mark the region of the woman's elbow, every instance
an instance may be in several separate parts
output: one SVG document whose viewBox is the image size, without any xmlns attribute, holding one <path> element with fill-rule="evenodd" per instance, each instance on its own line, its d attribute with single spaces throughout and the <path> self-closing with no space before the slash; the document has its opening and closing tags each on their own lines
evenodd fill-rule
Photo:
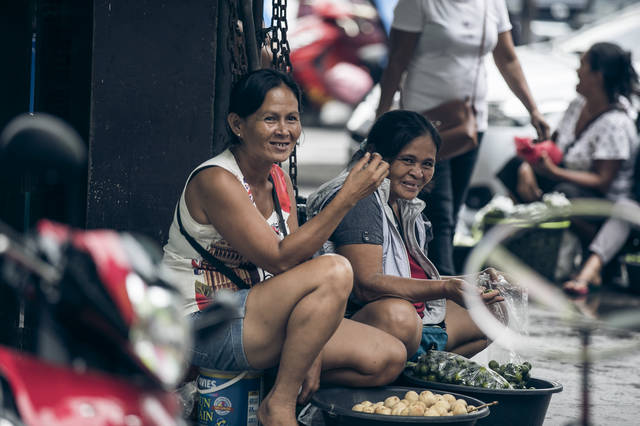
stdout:
<svg viewBox="0 0 640 426">
<path fill-rule="evenodd" d="M 612 181 L 612 179 L 605 179 L 598 181 L 595 186 L 596 190 L 603 194 L 607 194 L 609 191 L 611 187 Z"/>
<path fill-rule="evenodd" d="M 368 303 L 375 300 L 376 296 L 374 292 L 368 290 L 366 285 L 364 285 L 361 283 L 354 283 L 353 292 L 355 297 L 360 301 L 364 303 Z"/>
<path fill-rule="evenodd" d="M 275 275 L 283 273 L 297 265 L 293 261 L 286 259 L 282 259 L 284 260 L 270 262 L 268 265 L 264 265 L 263 268 L 267 271 Z"/>
</svg>

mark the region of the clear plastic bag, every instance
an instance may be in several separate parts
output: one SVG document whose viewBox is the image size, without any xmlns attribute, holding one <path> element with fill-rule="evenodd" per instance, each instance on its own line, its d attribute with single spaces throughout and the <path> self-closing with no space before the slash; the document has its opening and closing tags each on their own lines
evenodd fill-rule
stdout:
<svg viewBox="0 0 640 426">
<path fill-rule="evenodd" d="M 512 389 L 512 387 L 506 379 L 496 372 L 486 367 L 460 355 L 444 351 L 429 351 L 419 357 L 418 361 L 414 367 L 414 376 L 423 380 L 451 384 L 479 387 L 491 389 Z"/>
<path fill-rule="evenodd" d="M 485 291 L 494 290 L 498 290 L 504 301 L 500 303 L 493 304 L 487 307 L 499 321 L 515 332 L 524 335 L 528 334 L 529 325 L 528 304 L 528 293 L 525 288 L 513 283 L 509 282 L 502 274 L 498 274 L 497 280 L 493 280 L 488 273 L 484 272 L 478 274 L 476 285 Z M 475 359 L 486 363 L 490 359 L 495 359 L 505 363 L 509 362 L 520 363 L 524 361 L 520 357 L 505 341 L 498 344 L 492 344 L 483 352 L 484 356 L 480 357 L 476 356 Z"/>
</svg>

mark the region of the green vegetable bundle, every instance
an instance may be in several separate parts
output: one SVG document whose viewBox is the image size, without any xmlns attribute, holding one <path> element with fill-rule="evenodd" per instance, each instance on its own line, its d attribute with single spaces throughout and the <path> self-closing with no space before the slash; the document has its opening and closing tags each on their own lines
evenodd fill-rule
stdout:
<svg viewBox="0 0 640 426">
<path fill-rule="evenodd" d="M 490 389 L 511 389 L 512 387 L 506 379 L 496 372 L 464 357 L 460 355 L 443 351 L 429 351 L 425 354 L 420 356 L 413 370 L 415 376 L 423 380 L 444 383 L 487 388 Z"/>
<path fill-rule="evenodd" d="M 525 361 L 524 363 L 520 364 L 511 363 L 501 364 L 494 360 L 489 362 L 489 368 L 498 373 L 507 380 L 514 389 L 527 389 L 527 384 L 530 378 L 530 371 L 532 367 L 530 363 Z"/>
</svg>

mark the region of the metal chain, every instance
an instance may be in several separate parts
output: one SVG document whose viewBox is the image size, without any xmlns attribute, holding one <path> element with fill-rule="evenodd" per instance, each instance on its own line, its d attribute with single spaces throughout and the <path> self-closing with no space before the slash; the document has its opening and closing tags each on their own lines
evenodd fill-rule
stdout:
<svg viewBox="0 0 640 426">
<path fill-rule="evenodd" d="M 287 37 L 288 24 L 287 23 L 287 0 L 272 0 L 272 16 L 271 25 L 270 46 L 272 54 L 272 67 L 277 70 L 287 73 L 292 73 L 292 65 L 290 61 L 290 46 Z M 294 148 L 289 158 L 289 173 L 292 183 L 296 200 L 299 198 L 297 182 L 297 147 Z"/>
<path fill-rule="evenodd" d="M 271 42 L 272 62 L 273 68 L 289 74 L 292 70 L 292 66 L 290 60 L 290 46 L 287 37 L 288 24 L 287 23 L 287 0 L 272 0 Z"/>
<path fill-rule="evenodd" d="M 228 47 L 231 58 L 231 68 L 232 84 L 236 82 L 241 76 L 247 73 L 248 69 L 248 62 L 245 49 L 244 36 L 239 24 L 239 16 L 238 14 L 239 0 L 233 0 L 229 2 L 229 30 Z"/>
</svg>

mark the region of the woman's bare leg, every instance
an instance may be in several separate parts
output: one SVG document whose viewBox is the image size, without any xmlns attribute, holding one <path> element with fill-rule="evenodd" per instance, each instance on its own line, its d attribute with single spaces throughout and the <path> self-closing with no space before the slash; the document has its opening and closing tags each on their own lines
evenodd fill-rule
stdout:
<svg viewBox="0 0 640 426">
<path fill-rule="evenodd" d="M 383 298 L 367 304 L 361 309 L 353 315 L 352 320 L 367 324 L 384 331 L 400 340 L 405 346 L 408 359 L 415 354 L 419 346 L 422 334 L 422 324 L 413 304 L 403 299 L 397 298 Z"/>
<path fill-rule="evenodd" d="M 247 358 L 251 366 L 258 369 L 271 367 L 279 363 L 278 373 L 273 387 L 261 405 L 257 415 L 262 425 L 297 425 L 295 417 L 295 407 L 297 395 L 306 373 L 342 320 L 348 296 L 351 290 L 353 277 L 350 264 L 345 258 L 335 255 L 327 255 L 308 261 L 253 288 L 248 295 L 244 323 L 243 341 Z"/>
<path fill-rule="evenodd" d="M 397 338 L 377 328 L 348 319 L 344 319 L 325 347 L 322 354 L 322 382 L 349 386 L 364 387 L 385 385 L 395 380 L 402 373 L 407 357 L 404 344 Z"/>
</svg>

